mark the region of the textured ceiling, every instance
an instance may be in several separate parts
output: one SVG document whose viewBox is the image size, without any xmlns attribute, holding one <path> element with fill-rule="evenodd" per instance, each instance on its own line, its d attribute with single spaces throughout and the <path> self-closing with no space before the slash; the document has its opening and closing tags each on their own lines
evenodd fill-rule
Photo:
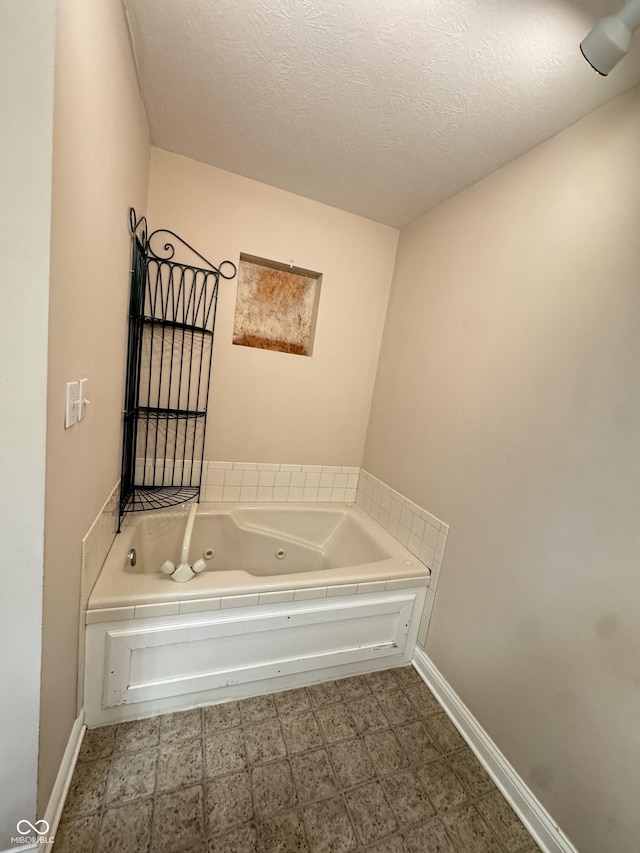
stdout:
<svg viewBox="0 0 640 853">
<path fill-rule="evenodd" d="M 399 227 L 543 141 L 640 80 L 640 42 L 607 79 L 598 76 L 580 56 L 578 44 L 598 18 L 619 8 L 621 2 L 598 0 L 261 0 L 125 0 L 143 95 L 154 145 L 388 224 Z"/>
</svg>

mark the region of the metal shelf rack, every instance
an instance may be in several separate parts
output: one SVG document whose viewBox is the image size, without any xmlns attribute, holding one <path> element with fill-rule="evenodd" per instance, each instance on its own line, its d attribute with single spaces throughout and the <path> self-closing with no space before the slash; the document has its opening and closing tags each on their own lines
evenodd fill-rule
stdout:
<svg viewBox="0 0 640 853">
<path fill-rule="evenodd" d="M 120 520 L 128 512 L 168 507 L 199 497 L 200 493 L 212 354 L 219 280 L 235 278 L 236 265 L 226 260 L 216 267 L 172 230 L 158 229 L 148 234 L 147 221 L 130 208 L 132 255 L 120 502 Z M 176 260 L 176 245 L 187 254 L 190 262 Z"/>
</svg>

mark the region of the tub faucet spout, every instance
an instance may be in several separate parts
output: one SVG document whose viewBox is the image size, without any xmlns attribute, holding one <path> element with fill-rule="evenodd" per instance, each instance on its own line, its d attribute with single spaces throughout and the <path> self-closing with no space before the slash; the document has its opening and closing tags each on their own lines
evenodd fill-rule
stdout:
<svg viewBox="0 0 640 853">
<path fill-rule="evenodd" d="M 186 526 L 182 545 L 180 565 L 188 564 L 189 558 L 189 554 L 194 523 L 197 510 L 197 503 L 191 504 L 189 515 Z"/>
<path fill-rule="evenodd" d="M 161 566 L 161 571 L 166 574 L 170 575 L 172 580 L 180 583 L 189 581 L 206 567 L 205 561 L 200 559 L 195 562 L 192 567 L 189 563 L 189 554 L 194 523 L 197 510 L 197 502 L 191 505 L 182 545 L 181 554 L 181 560 L 177 568 L 172 562 L 168 560 Z"/>
</svg>

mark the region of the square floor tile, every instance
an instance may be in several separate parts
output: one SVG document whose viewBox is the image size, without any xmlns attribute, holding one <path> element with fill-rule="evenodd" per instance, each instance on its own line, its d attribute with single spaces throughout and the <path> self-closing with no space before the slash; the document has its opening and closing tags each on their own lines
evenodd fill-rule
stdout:
<svg viewBox="0 0 640 853">
<path fill-rule="evenodd" d="M 239 702 L 240 710 L 243 722 L 249 724 L 263 721 L 263 720 L 277 716 L 277 711 L 275 701 L 273 695 L 263 695 L 244 699 Z"/>
<path fill-rule="evenodd" d="M 114 750 L 117 726 L 106 726 L 87 730 L 86 729 L 82 742 L 81 748 L 77 759 L 78 763 L 111 757 Z"/>
<path fill-rule="evenodd" d="M 409 700 L 402 690 L 394 690 L 378 696 L 378 701 L 387 718 L 392 725 L 396 725 L 408 722 L 418 718 L 418 712 L 416 708 Z"/>
<path fill-rule="evenodd" d="M 516 853 L 528 844 L 531 845 L 531 837 L 507 802 L 497 790 L 495 792 L 477 801 L 475 806 L 480 812 L 485 821 L 494 832 L 505 848 L 510 853 Z"/>
<path fill-rule="evenodd" d="M 201 738 L 184 742 L 179 741 L 161 747 L 158 759 L 158 765 L 157 786 L 159 791 L 166 791 L 180 787 L 201 783 L 203 779 L 203 754 Z"/>
<path fill-rule="evenodd" d="M 424 686 L 424 683 L 414 668 L 410 665 L 407 666 L 399 667 L 394 670 L 397 680 L 401 687 L 408 687 L 416 685 Z"/>
<path fill-rule="evenodd" d="M 298 811 L 290 811 L 260 823 L 257 828 L 258 836 L 258 848 L 261 853 L 307 853 L 310 849 L 307 839 L 303 821 Z"/>
<path fill-rule="evenodd" d="M 403 836 L 410 853 L 445 853 L 459 853 L 453 844 L 447 833 L 444 825 L 440 819 L 436 819 L 404 832 Z"/>
<path fill-rule="evenodd" d="M 411 853 L 408 847 L 405 843 L 402 835 L 394 835 L 374 845 L 367 848 L 367 853 Z"/>
<path fill-rule="evenodd" d="M 367 674 L 365 677 L 370 688 L 375 695 L 398 688 L 398 682 L 393 669 L 383 670 Z"/>
<path fill-rule="evenodd" d="M 134 751 L 151 748 L 159 745 L 160 717 L 154 717 L 122 723 L 118 725 L 115 748 L 115 752 Z"/>
<path fill-rule="evenodd" d="M 109 809 L 105 812 L 100 829 L 100 833 L 94 853 L 142 853 L 150 849 L 151 835 L 152 800 L 139 800 L 132 804 Z"/>
<path fill-rule="evenodd" d="M 459 849 L 469 853 L 501 853 L 501 847 L 494 835 L 482 818 L 480 814 L 473 805 L 466 805 L 452 810 L 443 814 L 442 819 L 446 826 L 448 832 Z"/>
<path fill-rule="evenodd" d="M 291 757 L 291 767 L 301 803 L 311 802 L 333 796 L 338 792 L 337 782 L 326 750 L 320 749 L 315 751 Z"/>
<path fill-rule="evenodd" d="M 152 827 L 152 841 L 151 850 L 155 853 L 180 853 L 196 846 L 204 844 L 205 836 L 203 793 L 201 786 L 195 786 L 156 796 Z"/>
<path fill-rule="evenodd" d="M 248 773 L 242 772 L 219 777 L 207 783 L 206 788 L 206 802 L 207 828 L 210 837 L 215 833 L 224 831 L 234 826 L 249 822 L 253 817 L 253 806 Z"/>
<path fill-rule="evenodd" d="M 342 696 L 336 682 L 332 682 L 326 682 L 310 686 L 307 690 L 312 703 L 315 707 L 320 707 L 342 701 Z"/>
<path fill-rule="evenodd" d="M 401 726 L 396 727 L 395 732 L 401 744 L 407 755 L 411 756 L 412 763 L 424 763 L 441 757 L 441 753 L 433 742 L 430 735 L 422 721 L 418 720 Z"/>
<path fill-rule="evenodd" d="M 248 762 L 253 765 L 284 757 L 287 753 L 279 719 L 267 719 L 260 723 L 244 726 L 244 737 Z"/>
<path fill-rule="evenodd" d="M 238 772 L 246 769 L 246 754 L 242 727 L 237 727 L 220 731 L 205 738 L 205 773 L 208 778 L 232 772 Z"/>
<path fill-rule="evenodd" d="M 99 833 L 101 818 L 99 813 L 67 820 L 64 814 L 56 831 L 54 849 L 55 853 L 82 853 L 93 850 L 93 846 Z"/>
<path fill-rule="evenodd" d="M 125 753 L 114 758 L 110 767 L 106 795 L 106 802 L 110 805 L 127 803 L 139 798 L 151 796 L 155 793 L 158 755 L 158 750 L 153 749 L 134 753 Z"/>
<path fill-rule="evenodd" d="M 257 816 L 262 819 L 268 818 L 280 811 L 291 808 L 297 804 L 297 796 L 290 766 L 288 761 L 277 761 L 269 764 L 258 766 L 251 771 L 251 782 L 255 807 Z"/>
<path fill-rule="evenodd" d="M 248 823 L 236 829 L 220 834 L 216 834 L 209 839 L 208 849 L 208 853 L 255 853 L 259 850 L 256 829 L 252 823 Z"/>
<path fill-rule="evenodd" d="M 375 781 L 347 791 L 344 796 L 360 840 L 364 844 L 369 844 L 395 831 L 398 827 L 396 819 L 385 797 L 384 792 L 379 782 Z"/>
<path fill-rule="evenodd" d="M 110 759 L 101 759 L 77 765 L 72 780 L 64 807 L 65 815 L 68 819 L 95 812 L 101 808 L 107 785 L 107 776 L 110 766 Z"/>
<path fill-rule="evenodd" d="M 410 685 L 405 687 L 404 692 L 415 707 L 420 715 L 424 716 L 442 711 L 441 707 L 436 699 L 424 683 Z"/>
<path fill-rule="evenodd" d="M 443 753 L 447 753 L 467 747 L 467 745 L 457 729 L 446 714 L 440 713 L 425 717 L 424 722 L 430 734 L 432 739 Z"/>
<path fill-rule="evenodd" d="M 306 688 L 301 688 L 274 694 L 274 697 L 278 713 L 282 716 L 289 714 L 295 714 L 310 710 L 310 700 Z"/>
<path fill-rule="evenodd" d="M 386 717 L 376 699 L 372 694 L 364 697 L 347 703 L 347 708 L 352 718 L 358 734 L 364 734 L 370 732 L 377 731 L 388 727 L 389 723 Z"/>
<path fill-rule="evenodd" d="M 381 776 L 388 775 L 407 766 L 409 761 L 396 736 L 392 730 L 384 730 L 364 737 L 365 744 L 375 768 Z"/>
<path fill-rule="evenodd" d="M 435 811 L 424 789 L 412 771 L 402 771 L 381 781 L 389 803 L 401 828 L 415 825 L 435 816 Z"/>
<path fill-rule="evenodd" d="M 238 726 L 242 723 L 239 706 L 237 702 L 230 702 L 206 707 L 203 709 L 203 719 L 205 734 L 215 734 L 222 730 Z"/>
<path fill-rule="evenodd" d="M 304 808 L 304 815 L 308 836 L 313 853 L 346 853 L 357 848 L 357 839 L 353 829 L 344 803 L 341 797 L 335 797 Z"/>
<path fill-rule="evenodd" d="M 345 788 L 354 786 L 366 781 L 373 779 L 376 773 L 362 739 L 356 739 L 341 742 L 330 747 L 329 752 L 340 783 Z"/>
<path fill-rule="evenodd" d="M 452 753 L 448 759 L 450 764 L 468 790 L 472 798 L 476 798 L 489 793 L 496 789 L 493 782 L 470 749 L 468 747 L 458 752 Z"/>
<path fill-rule="evenodd" d="M 416 774 L 435 808 L 439 812 L 459 806 L 468 801 L 468 796 L 462 784 L 445 759 L 441 759 L 417 768 Z"/>
<path fill-rule="evenodd" d="M 202 732 L 202 713 L 201 709 L 193 709 L 164 715 L 160 718 L 161 724 L 160 731 L 161 741 L 165 744 L 172 743 L 183 740 L 189 740 L 201 736 Z"/>
<path fill-rule="evenodd" d="M 295 754 L 322 746 L 324 740 L 313 712 L 307 712 L 302 714 L 290 715 L 281 718 L 281 724 L 284 740 L 289 754 Z"/>
<path fill-rule="evenodd" d="M 343 703 L 338 703 L 318 708 L 316 714 L 321 729 L 327 743 L 334 743 L 339 741 L 355 737 L 358 732 L 351 716 Z"/>
<path fill-rule="evenodd" d="M 338 688 L 344 700 L 350 700 L 362 697 L 371 693 L 367 678 L 363 675 L 357 675 L 337 681 Z"/>
</svg>

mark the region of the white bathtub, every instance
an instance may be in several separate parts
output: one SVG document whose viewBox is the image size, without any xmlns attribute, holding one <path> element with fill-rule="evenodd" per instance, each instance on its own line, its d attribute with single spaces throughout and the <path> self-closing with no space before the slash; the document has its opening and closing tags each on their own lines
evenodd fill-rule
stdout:
<svg viewBox="0 0 640 853">
<path fill-rule="evenodd" d="M 336 504 L 289 504 L 277 506 L 270 504 L 201 504 L 196 515 L 190 551 L 190 562 L 203 557 L 209 548 L 215 552 L 205 571 L 185 584 L 178 584 L 159 570 L 165 560 L 179 561 L 188 508 L 132 516 L 117 538 L 89 599 L 88 610 L 167 602 L 182 602 L 213 597 L 252 594 L 289 589 L 303 589 L 408 578 L 427 578 L 430 570 L 358 507 Z M 136 566 L 131 566 L 128 556 L 132 548 L 136 551 Z"/>
<path fill-rule="evenodd" d="M 207 569 L 186 583 L 177 583 L 159 570 L 165 559 L 178 564 L 189 507 L 132 516 L 118 535 L 91 594 L 86 615 L 85 708 L 87 723 L 91 726 L 276 690 L 405 663 L 412 657 L 430 570 L 358 507 L 344 504 L 224 504 L 200 504 L 191 538 L 190 563 L 207 556 Z M 136 550 L 136 565 L 132 567 L 129 553 Z"/>
</svg>

